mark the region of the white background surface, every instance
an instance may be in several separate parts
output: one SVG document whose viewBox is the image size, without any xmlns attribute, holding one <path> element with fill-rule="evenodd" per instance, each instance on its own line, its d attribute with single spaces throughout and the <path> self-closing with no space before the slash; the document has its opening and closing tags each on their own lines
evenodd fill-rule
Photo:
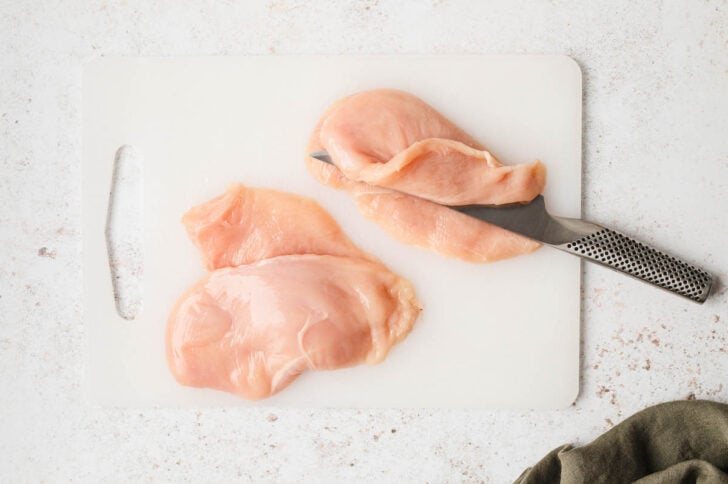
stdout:
<svg viewBox="0 0 728 484">
<path fill-rule="evenodd" d="M 655 244 L 703 266 L 725 279 L 728 275 L 728 214 L 728 7 L 725 2 L 616 2 L 588 7 L 587 2 L 357 2 L 326 2 L 315 8 L 304 2 L 164 2 L 148 8 L 141 2 L 0 2 L 0 385 L 0 480 L 14 482 L 234 481 L 290 481 L 471 482 L 508 482 L 557 444 L 586 442 L 632 413 L 652 403 L 691 397 L 728 401 L 728 293 L 724 286 L 702 307 L 595 266 L 585 266 L 583 292 L 582 394 L 571 409 L 553 412 L 429 411 L 303 411 L 274 409 L 182 410 L 104 410 L 86 407 L 81 400 L 83 338 L 80 259 L 80 159 L 81 61 L 100 55 L 156 55 L 281 53 L 564 53 L 575 57 L 584 72 L 584 215 Z"/>
</svg>

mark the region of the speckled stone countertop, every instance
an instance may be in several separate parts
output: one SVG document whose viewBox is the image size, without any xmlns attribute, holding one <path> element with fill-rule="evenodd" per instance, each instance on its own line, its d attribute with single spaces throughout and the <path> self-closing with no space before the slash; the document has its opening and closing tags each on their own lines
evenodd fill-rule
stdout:
<svg viewBox="0 0 728 484">
<path fill-rule="evenodd" d="M 84 328 L 82 322 L 80 243 L 81 62 L 99 56 L 313 53 L 566 53 L 579 61 L 584 73 L 584 216 L 653 243 L 710 270 L 724 281 L 728 276 L 728 5 L 725 1 L 615 2 L 406 1 L 252 2 L 187 1 L 167 2 L 104 2 L 72 1 L 0 1 L 0 384 L 0 482 L 251 482 L 508 482 L 552 448 L 565 442 L 585 443 L 644 406 L 673 399 L 704 398 L 728 402 L 728 291 L 723 283 L 703 307 L 588 264 L 583 273 L 582 388 L 577 402 L 565 411 L 388 411 L 244 409 L 181 410 L 177 409 L 102 410 L 85 405 L 82 394 Z"/>
</svg>

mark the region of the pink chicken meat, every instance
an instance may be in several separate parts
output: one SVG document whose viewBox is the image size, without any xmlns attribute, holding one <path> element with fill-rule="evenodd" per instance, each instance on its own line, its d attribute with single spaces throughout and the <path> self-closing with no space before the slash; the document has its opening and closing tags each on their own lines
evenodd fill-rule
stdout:
<svg viewBox="0 0 728 484">
<path fill-rule="evenodd" d="M 191 209 L 183 216 L 182 221 L 190 238 L 198 248 L 208 270 L 245 264 L 283 255 L 318 254 L 359 257 L 367 256 L 353 244 L 330 215 L 313 200 L 272 189 L 250 189 L 241 184 L 232 184 L 224 194 Z"/>
<path fill-rule="evenodd" d="M 333 188 L 344 189 L 354 196 L 362 213 L 382 226 L 390 235 L 406 243 L 433 250 L 441 254 L 474 262 L 489 262 L 531 252 L 539 247 L 538 243 L 494 226 L 476 220 L 442 206 L 476 204 L 494 205 L 529 202 L 543 190 L 546 177 L 545 167 L 541 162 L 511 166 L 503 165 L 479 143 L 419 98 L 401 91 L 384 89 L 362 92 L 342 99 L 329 108 L 314 129 L 307 148 L 308 152 L 327 150 L 333 159 L 335 167 L 309 157 L 306 165 L 317 180 Z"/>
<path fill-rule="evenodd" d="M 173 376 L 184 385 L 219 389 L 250 399 L 266 398 L 282 390 L 305 370 L 331 370 L 364 363 L 373 364 L 384 359 L 391 347 L 403 339 L 411 330 L 420 310 L 412 285 L 360 250 L 347 238 L 328 214 L 313 201 L 286 193 L 234 185 L 224 195 L 190 210 L 183 219 L 188 231 L 200 249 L 206 266 L 215 269 L 184 293 L 175 304 L 167 323 L 167 360 Z M 318 237 L 319 230 L 328 237 Z"/>
</svg>

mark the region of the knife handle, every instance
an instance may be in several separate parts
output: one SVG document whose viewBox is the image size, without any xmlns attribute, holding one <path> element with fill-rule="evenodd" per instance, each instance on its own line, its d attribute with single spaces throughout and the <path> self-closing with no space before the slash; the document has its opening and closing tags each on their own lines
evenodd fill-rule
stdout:
<svg viewBox="0 0 728 484">
<path fill-rule="evenodd" d="M 704 302 L 709 295 L 713 281 L 713 276 L 707 272 L 657 250 L 622 234 L 601 226 L 597 231 L 573 241 L 554 246 L 559 249 L 571 253 L 629 275 L 700 303 Z"/>
</svg>

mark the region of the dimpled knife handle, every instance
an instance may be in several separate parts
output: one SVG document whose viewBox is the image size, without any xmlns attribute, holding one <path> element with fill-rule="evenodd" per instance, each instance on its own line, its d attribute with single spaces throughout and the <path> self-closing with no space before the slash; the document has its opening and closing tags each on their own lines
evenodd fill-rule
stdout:
<svg viewBox="0 0 728 484">
<path fill-rule="evenodd" d="M 610 229 L 601 227 L 598 231 L 568 243 L 561 244 L 558 248 L 604 265 L 700 303 L 704 302 L 708 296 L 714 279 L 709 273 L 648 246 Z"/>
</svg>

